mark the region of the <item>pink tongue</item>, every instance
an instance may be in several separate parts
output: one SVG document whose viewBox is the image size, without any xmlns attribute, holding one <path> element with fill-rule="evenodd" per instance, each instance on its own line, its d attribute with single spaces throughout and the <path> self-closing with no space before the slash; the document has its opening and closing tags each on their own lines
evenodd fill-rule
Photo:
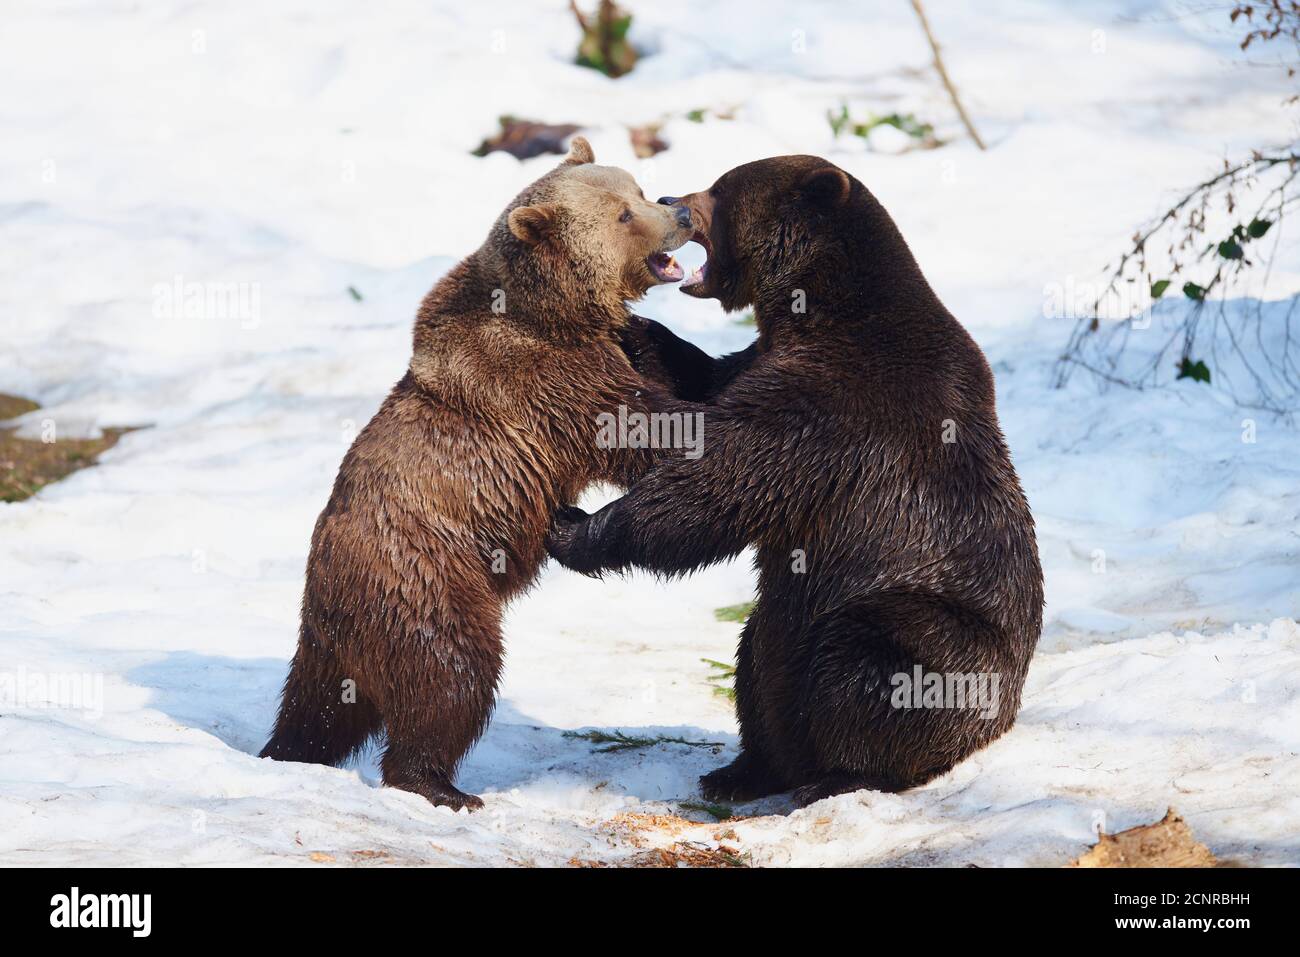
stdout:
<svg viewBox="0 0 1300 957">
<path fill-rule="evenodd" d="M 655 273 L 662 279 L 676 281 L 681 279 L 684 273 L 680 266 L 670 257 L 665 254 L 659 254 L 652 258 L 651 264 Z"/>
</svg>

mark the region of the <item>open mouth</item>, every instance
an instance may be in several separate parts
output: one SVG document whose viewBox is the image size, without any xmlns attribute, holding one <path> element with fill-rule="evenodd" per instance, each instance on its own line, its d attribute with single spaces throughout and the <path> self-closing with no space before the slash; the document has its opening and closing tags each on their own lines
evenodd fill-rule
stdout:
<svg viewBox="0 0 1300 957">
<path fill-rule="evenodd" d="M 693 286 L 697 286 L 703 283 L 707 275 L 708 267 L 708 255 L 712 255 L 711 245 L 706 235 L 702 232 L 696 231 L 690 240 L 696 242 L 704 248 L 706 255 L 706 261 L 700 266 L 694 269 L 690 275 L 684 279 L 681 285 L 683 290 Z"/>
<path fill-rule="evenodd" d="M 684 276 L 684 270 L 669 253 L 659 252 L 647 257 L 647 265 L 654 276 L 662 282 L 676 282 L 682 280 Z"/>
</svg>

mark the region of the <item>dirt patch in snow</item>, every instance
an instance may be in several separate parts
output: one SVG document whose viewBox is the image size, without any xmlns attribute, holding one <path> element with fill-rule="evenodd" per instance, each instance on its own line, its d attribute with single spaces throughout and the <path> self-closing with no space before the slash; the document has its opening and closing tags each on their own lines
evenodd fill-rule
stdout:
<svg viewBox="0 0 1300 957">
<path fill-rule="evenodd" d="M 127 428 L 104 429 L 100 437 L 91 439 L 59 438 L 49 441 L 21 438 L 16 435 L 17 427 L 0 427 L 0 502 L 17 502 L 28 498 L 45 486 L 59 480 L 76 471 L 94 464 L 101 453 L 116 444 L 121 436 L 133 429 Z M 0 394 L 0 423 L 41 408 L 37 403 L 17 396 Z"/>
</svg>

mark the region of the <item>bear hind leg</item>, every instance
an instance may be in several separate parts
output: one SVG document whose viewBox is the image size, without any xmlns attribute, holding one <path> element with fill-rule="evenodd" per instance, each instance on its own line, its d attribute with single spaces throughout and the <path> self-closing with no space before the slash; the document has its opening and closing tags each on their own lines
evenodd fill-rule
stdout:
<svg viewBox="0 0 1300 957">
<path fill-rule="evenodd" d="M 486 628 L 474 633 L 423 635 L 417 645 L 428 650 L 403 664 L 399 673 L 386 676 L 385 726 L 388 740 L 381 762 L 384 785 L 419 794 L 436 805 L 474 810 L 483 806 L 481 798 L 455 788 L 454 777 L 461 760 L 486 728 L 493 709 L 501 663 L 501 638 L 496 628 Z"/>
<path fill-rule="evenodd" d="M 784 777 L 775 772 L 765 753 L 767 736 L 757 692 L 752 650 L 754 622 L 752 616 L 743 630 L 738 649 L 734 682 L 737 718 L 740 728 L 741 752 L 732 763 L 702 776 L 699 780 L 700 793 L 705 800 L 745 802 L 788 790 Z"/>
<path fill-rule="evenodd" d="M 926 676 L 974 678 L 998 674 L 1003 688 L 1013 676 L 1001 673 L 988 626 L 961 614 L 930 596 L 903 592 L 882 594 L 845 606 L 813 622 L 803 704 L 808 761 L 794 800 L 803 805 L 837 794 L 863 789 L 895 792 L 918 786 L 942 774 L 1001 734 L 1011 722 L 1017 701 L 997 701 L 995 715 L 974 704 L 917 707 L 909 694 L 900 706 L 894 703 L 901 683 L 913 680 L 918 666 Z"/>
<path fill-rule="evenodd" d="M 308 633 L 304 632 L 286 678 L 280 707 L 272 736 L 258 756 L 276 760 L 336 765 L 346 759 L 382 728 L 382 722 L 374 703 L 349 680 L 334 654 Z"/>
<path fill-rule="evenodd" d="M 746 802 L 787 790 L 783 780 L 768 769 L 764 763 L 749 752 L 743 751 L 732 763 L 702 776 L 699 780 L 700 794 L 706 801 L 717 801 Z"/>
</svg>

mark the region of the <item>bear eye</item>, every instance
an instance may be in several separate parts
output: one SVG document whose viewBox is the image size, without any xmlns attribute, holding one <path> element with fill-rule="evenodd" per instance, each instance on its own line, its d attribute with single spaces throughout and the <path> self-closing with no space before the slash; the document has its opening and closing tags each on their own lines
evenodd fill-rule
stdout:
<svg viewBox="0 0 1300 957">
<path fill-rule="evenodd" d="M 626 209 L 619 215 L 619 223 L 629 223 L 633 217 L 633 213 L 630 209 Z"/>
</svg>

